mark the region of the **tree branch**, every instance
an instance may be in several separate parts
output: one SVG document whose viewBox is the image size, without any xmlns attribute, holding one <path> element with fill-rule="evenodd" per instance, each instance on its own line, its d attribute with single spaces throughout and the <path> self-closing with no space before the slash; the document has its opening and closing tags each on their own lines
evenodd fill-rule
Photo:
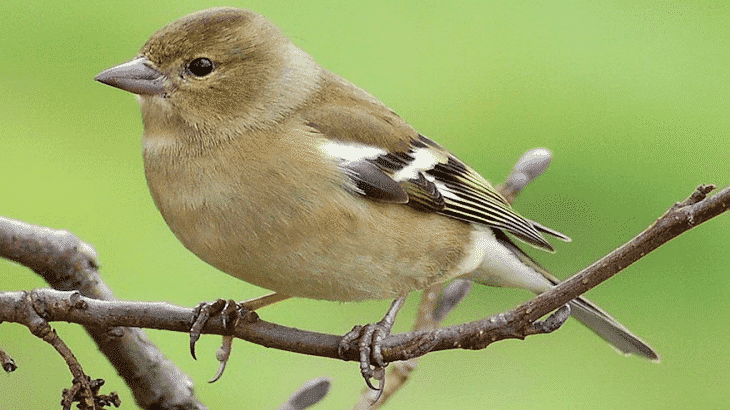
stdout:
<svg viewBox="0 0 730 410">
<path fill-rule="evenodd" d="M 730 205 L 730 189 L 726 189 L 709 198 L 705 198 L 712 186 L 700 186 L 687 200 L 675 205 L 646 230 L 626 244 L 551 290 L 539 295 L 510 311 L 481 320 L 431 331 L 419 331 L 388 336 L 383 342 L 383 354 L 386 361 L 391 362 L 420 356 L 430 351 L 453 349 L 482 349 L 496 341 L 513 338 L 523 339 L 527 336 L 544 332 L 532 325 L 537 319 L 553 311 L 612 276 L 669 240 L 727 210 Z M 58 320 L 82 324 L 86 326 L 107 328 L 117 326 L 151 328 L 188 333 L 193 310 L 163 303 L 108 301 L 86 298 L 73 292 L 58 292 L 42 290 L 34 292 L 34 306 L 41 309 L 40 315 L 50 321 Z M 341 336 L 325 334 L 286 327 L 261 320 L 256 313 L 251 312 L 238 322 L 232 331 L 224 327 L 220 317 L 210 318 L 202 333 L 223 335 L 230 334 L 241 339 L 267 347 L 321 357 L 338 358 L 338 346 Z M 0 294 L 0 321 L 17 321 L 11 313 L 26 299 L 26 292 L 8 292 Z M 353 344 L 345 352 L 346 360 L 358 361 L 360 356 L 357 347 Z M 78 304 L 60 303 L 73 297 L 84 302 L 81 309 Z"/>
<path fill-rule="evenodd" d="M 111 301 L 115 300 L 111 291 L 102 280 L 98 272 L 97 256 L 94 248 L 67 231 L 47 228 L 30 224 L 0 216 L 0 256 L 31 268 L 55 289 L 65 291 L 77 290 L 81 295 L 100 300 Z M 85 329 L 131 390 L 138 405 L 144 409 L 160 408 L 169 409 L 205 409 L 204 405 L 195 398 L 191 379 L 160 352 L 150 341 L 140 328 L 114 328 L 104 325 L 86 324 Z"/>
<path fill-rule="evenodd" d="M 98 274 L 95 249 L 68 232 L 54 230 L 0 217 L 0 255 L 29 267 L 44 278 L 54 289 L 80 292 L 57 292 L 49 290 L 0 293 L 0 321 L 23 323 L 33 330 L 44 329 L 43 336 L 54 335 L 49 340 L 63 355 L 75 375 L 82 370 L 47 322 L 57 320 L 82 324 L 132 390 L 138 404 L 144 408 L 205 408 L 194 398 L 191 380 L 163 356 L 149 341 L 140 327 L 186 332 L 190 329 L 192 313 L 190 309 L 163 303 L 117 302 Z M 669 240 L 727 210 L 730 205 L 730 191 L 726 189 L 709 198 L 707 194 L 715 188 L 711 185 L 702 185 L 685 200 L 675 204 L 647 229 L 629 242 L 548 292 L 543 293 L 510 311 L 490 318 L 437 330 L 440 322 L 457 302 L 468 293 L 469 287 L 457 280 L 446 288 L 452 290 L 437 296 L 444 286 L 438 285 L 425 291 L 413 332 L 390 336 L 382 342 L 385 361 L 396 362 L 388 376 L 398 383 L 389 382 L 380 405 L 406 381 L 416 365 L 416 358 L 431 351 L 457 348 L 481 349 L 496 341 L 550 332 L 560 326 L 568 316 L 568 310 L 561 308 L 542 323 L 537 320 L 614 275 Z M 253 312 L 248 312 L 235 326 L 233 336 L 268 347 L 316 356 L 339 358 L 337 350 L 341 336 L 304 331 L 263 321 Z M 506 182 L 498 188 L 511 203 L 526 185 L 546 169 L 551 159 L 550 151 L 539 149 L 528 152 L 518 161 Z M 90 388 L 97 394 L 100 384 L 77 376 L 74 387 L 63 395 L 68 402 L 79 393 L 87 395 Z M 228 335 L 232 331 L 224 326 L 219 317 L 213 317 L 201 333 Z M 0 350 L 3 367 L 9 372 L 15 365 L 10 356 Z M 358 348 L 352 344 L 345 353 L 346 360 L 359 360 Z M 366 393 L 357 405 L 366 408 L 373 399 Z"/>
</svg>

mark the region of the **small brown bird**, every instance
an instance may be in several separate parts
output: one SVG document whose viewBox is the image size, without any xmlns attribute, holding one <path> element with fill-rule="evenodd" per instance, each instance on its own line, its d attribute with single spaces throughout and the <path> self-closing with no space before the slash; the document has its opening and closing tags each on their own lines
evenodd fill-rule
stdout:
<svg viewBox="0 0 730 410">
<path fill-rule="evenodd" d="M 263 17 L 246 10 L 219 8 L 194 13 L 166 26 L 152 36 L 133 60 L 100 73 L 96 80 L 138 95 L 144 123 L 143 150 L 146 176 L 152 196 L 169 227 L 186 248 L 211 265 L 242 280 L 278 292 L 278 298 L 299 297 L 340 301 L 399 298 L 435 283 L 463 277 L 486 285 L 520 287 L 540 294 L 559 282 L 514 245 L 509 235 L 542 249 L 553 251 L 543 232 L 568 241 L 566 236 L 520 216 L 482 176 L 439 145 L 419 133 L 375 97 L 320 66 Z M 571 302 L 572 315 L 622 352 L 658 360 L 652 349 L 606 313 L 582 297 Z"/>
</svg>

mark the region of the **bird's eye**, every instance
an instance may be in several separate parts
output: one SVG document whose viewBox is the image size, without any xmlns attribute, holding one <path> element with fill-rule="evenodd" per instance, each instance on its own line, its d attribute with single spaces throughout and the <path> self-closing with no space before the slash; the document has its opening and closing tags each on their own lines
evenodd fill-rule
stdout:
<svg viewBox="0 0 730 410">
<path fill-rule="evenodd" d="M 203 77 L 211 73 L 215 69 L 215 65 L 211 60 L 207 58 L 201 57 L 193 60 L 188 64 L 187 69 L 188 71 L 197 77 Z"/>
</svg>

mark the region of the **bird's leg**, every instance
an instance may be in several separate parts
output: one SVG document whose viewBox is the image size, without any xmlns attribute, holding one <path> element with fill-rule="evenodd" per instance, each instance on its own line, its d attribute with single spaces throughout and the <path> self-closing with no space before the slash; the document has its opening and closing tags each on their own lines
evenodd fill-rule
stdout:
<svg viewBox="0 0 730 410">
<path fill-rule="evenodd" d="M 274 292 L 269 294 L 238 303 L 239 308 L 243 310 L 254 311 L 259 309 L 276 303 L 290 298 L 290 296 L 279 293 Z"/>
<path fill-rule="evenodd" d="M 394 323 L 397 314 L 406 299 L 402 297 L 394 300 L 385 316 L 382 320 L 375 324 L 370 324 L 363 326 L 355 326 L 351 331 L 344 335 L 340 341 L 338 349 L 338 354 L 342 358 L 351 341 L 358 340 L 358 347 L 360 355 L 360 365 L 361 373 L 368 387 L 374 390 L 379 390 L 378 398 L 382 393 L 384 386 L 385 367 L 387 366 L 383 359 L 381 343 L 384 338 L 389 335 Z M 375 379 L 379 382 L 377 388 L 372 384 L 371 379 Z"/>
</svg>

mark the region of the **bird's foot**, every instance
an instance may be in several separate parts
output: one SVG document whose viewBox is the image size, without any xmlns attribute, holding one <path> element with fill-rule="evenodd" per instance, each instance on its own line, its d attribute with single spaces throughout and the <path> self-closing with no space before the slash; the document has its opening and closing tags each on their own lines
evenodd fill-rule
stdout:
<svg viewBox="0 0 730 410">
<path fill-rule="evenodd" d="M 355 326 L 351 331 L 344 335 L 340 342 L 338 352 L 342 357 L 344 350 L 348 347 L 350 343 L 357 340 L 358 348 L 360 355 L 360 371 L 366 383 L 370 389 L 377 390 L 382 390 L 386 364 L 383 359 L 381 344 L 382 340 L 390 333 L 390 329 L 379 324 L 369 324 L 362 326 Z M 372 382 L 372 378 L 378 381 L 378 388 Z"/>
<path fill-rule="evenodd" d="M 221 315 L 221 320 L 225 329 L 233 329 L 238 319 L 246 316 L 250 313 L 255 315 L 255 312 L 247 310 L 241 305 L 232 300 L 227 300 L 219 299 L 214 302 L 202 302 L 196 306 L 193 312 L 192 326 L 190 332 L 190 353 L 196 360 L 195 345 L 200 336 L 202 330 L 209 319 L 217 315 Z M 219 367 L 217 373 L 208 383 L 212 383 L 220 379 L 225 369 L 227 362 L 231 355 L 233 336 L 229 335 L 222 336 L 222 343 L 215 356 L 219 362 Z"/>
<path fill-rule="evenodd" d="M 190 331 L 190 353 L 196 360 L 195 346 L 205 325 L 212 316 L 221 315 L 221 319 L 223 326 L 227 329 L 232 331 L 235 327 L 238 320 L 242 318 L 249 323 L 258 320 L 258 316 L 255 310 L 278 302 L 290 298 L 288 296 L 276 293 L 272 293 L 260 297 L 237 303 L 232 300 L 227 300 L 219 299 L 214 302 L 200 302 L 193 311 L 192 325 Z M 216 354 L 216 358 L 220 362 L 218 370 L 213 379 L 208 382 L 212 383 L 216 381 L 223 375 L 227 362 L 231 355 L 233 335 L 225 335 L 222 339 L 222 343 Z"/>
<path fill-rule="evenodd" d="M 233 327 L 239 315 L 239 306 L 235 301 L 219 299 L 214 302 L 201 302 L 194 308 L 193 312 L 192 323 L 190 331 L 190 351 L 193 358 L 197 360 L 195 350 L 195 346 L 201 334 L 203 328 L 210 318 L 220 314 L 224 327 L 229 328 Z"/>
<path fill-rule="evenodd" d="M 360 326 L 355 326 L 351 331 L 344 335 L 340 341 L 338 348 L 338 355 L 344 359 L 345 353 L 351 342 L 358 341 L 359 360 L 361 373 L 366 383 L 369 388 L 378 391 L 378 395 L 375 399 L 376 403 L 382 394 L 384 388 L 385 372 L 387 364 L 384 360 L 382 352 L 382 340 L 389 335 L 394 323 L 397 314 L 404 302 L 404 298 L 400 298 L 395 300 L 382 320 L 377 323 Z M 372 379 L 379 381 L 377 388 L 372 383 Z"/>
</svg>

